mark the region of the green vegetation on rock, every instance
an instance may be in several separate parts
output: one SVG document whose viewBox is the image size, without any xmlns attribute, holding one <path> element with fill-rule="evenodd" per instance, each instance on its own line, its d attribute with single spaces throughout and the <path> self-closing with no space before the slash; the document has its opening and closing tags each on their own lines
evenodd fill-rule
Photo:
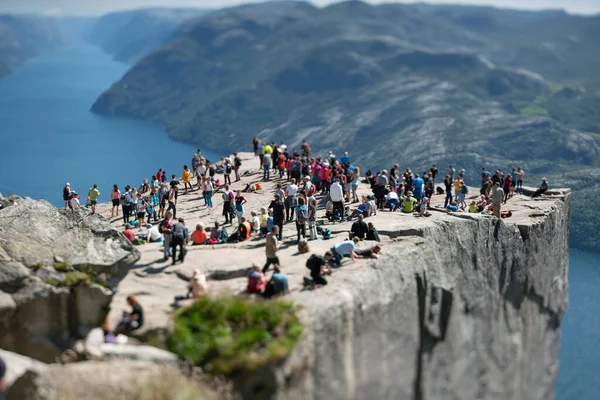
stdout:
<svg viewBox="0 0 600 400">
<path fill-rule="evenodd" d="M 280 362 L 288 356 L 295 346 L 302 332 L 302 326 L 297 317 L 294 305 L 291 301 L 276 300 L 272 301 L 252 300 L 236 297 L 202 298 L 190 306 L 180 310 L 174 315 L 175 329 L 167 341 L 167 348 L 184 359 L 204 368 L 207 372 L 226 375 L 254 370 L 268 363 Z"/>
</svg>

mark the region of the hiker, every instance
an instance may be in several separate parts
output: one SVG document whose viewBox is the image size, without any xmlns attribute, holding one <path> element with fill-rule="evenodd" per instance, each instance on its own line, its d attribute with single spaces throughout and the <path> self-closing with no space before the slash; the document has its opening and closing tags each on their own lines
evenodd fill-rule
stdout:
<svg viewBox="0 0 600 400">
<path fill-rule="evenodd" d="M 435 184 L 435 180 L 438 173 L 438 169 L 436 166 L 436 164 L 432 164 L 432 166 L 430 169 L 430 178 L 432 179 L 432 183 Z"/>
<path fill-rule="evenodd" d="M 247 287 L 246 292 L 252 294 L 258 294 L 262 292 L 265 287 L 267 282 L 265 277 L 260 268 L 257 264 L 253 264 L 249 272 L 248 271 L 248 276 Z"/>
<path fill-rule="evenodd" d="M 285 207 L 286 221 L 292 221 L 294 218 L 294 212 L 297 205 L 297 195 L 298 187 L 296 184 L 296 179 L 292 178 L 290 183 L 287 186 L 285 192 Z"/>
<path fill-rule="evenodd" d="M 131 202 L 132 202 L 130 190 L 130 186 L 128 184 L 125 188 L 125 193 L 121 194 L 120 201 L 120 203 L 122 207 L 123 219 L 125 225 L 129 222 L 129 218 L 131 207 Z"/>
<path fill-rule="evenodd" d="M 179 218 L 177 223 L 174 224 L 172 230 L 171 247 L 172 245 L 172 265 L 176 265 L 177 247 L 178 245 L 180 249 L 179 257 L 179 261 L 184 262 L 184 259 L 187 252 L 185 246 L 187 243 L 189 234 L 183 218 Z"/>
<path fill-rule="evenodd" d="M 192 190 L 193 192 L 193 188 L 191 184 L 191 180 L 192 174 L 187 165 L 184 165 L 181 177 L 182 182 L 183 180 L 185 192 L 187 193 L 188 189 L 188 185 L 191 192 Z"/>
<path fill-rule="evenodd" d="M 432 215 L 426 210 L 429 208 L 429 202 L 430 202 L 429 198 L 425 197 L 419 202 L 419 203 L 416 208 L 416 210 L 419 214 L 419 216 L 424 217 L 428 217 Z"/>
<path fill-rule="evenodd" d="M 205 275 L 200 273 L 200 271 L 196 269 L 193 274 L 190 280 L 190 284 L 187 296 L 189 298 L 190 296 L 195 300 L 206 296 L 208 291 L 208 286 Z"/>
<path fill-rule="evenodd" d="M 360 241 L 356 236 L 353 240 L 344 241 L 333 246 L 331 250 L 333 257 L 333 261 L 338 267 L 341 266 L 341 261 L 343 257 L 350 257 L 354 263 L 358 259 L 363 257 L 355 253 L 356 246 L 354 245 Z"/>
<path fill-rule="evenodd" d="M 213 193 L 214 189 L 213 185 L 209 177 L 205 177 L 207 178 L 204 178 L 203 186 L 203 190 L 206 204 L 209 210 L 212 210 L 213 207 L 212 198 Z"/>
<path fill-rule="evenodd" d="M 223 175 L 224 183 L 225 185 L 230 184 L 231 184 L 231 177 L 230 177 L 233 170 L 233 168 L 229 159 L 227 157 L 224 162 L 223 169 Z"/>
<path fill-rule="evenodd" d="M 282 240 L 283 223 L 285 216 L 285 211 L 286 207 L 281 199 L 278 194 L 274 194 L 274 199 L 269 205 L 268 209 L 272 211 L 273 217 L 273 224 L 279 227 L 279 235 L 277 239 Z"/>
<path fill-rule="evenodd" d="M 377 231 L 372 222 L 367 223 L 368 230 L 366 236 L 366 240 L 380 242 L 381 240 Z"/>
<path fill-rule="evenodd" d="M 192 245 L 202 245 L 206 243 L 207 241 L 207 234 L 204 227 L 204 224 L 200 222 L 196 225 L 196 229 L 193 231 L 191 235 Z"/>
<path fill-rule="evenodd" d="M 343 222 L 344 218 L 344 198 L 343 189 L 338 180 L 339 179 L 335 179 L 331 186 L 329 190 L 330 197 L 333 205 L 333 214 L 334 222 L 338 215 Z"/>
<path fill-rule="evenodd" d="M 282 270 L 279 265 L 275 265 L 273 274 L 267 283 L 262 294 L 263 298 L 271 298 L 276 296 L 283 295 L 289 293 L 288 276 L 280 271 Z"/>
<path fill-rule="evenodd" d="M 173 216 L 173 218 L 176 218 L 176 209 L 177 191 L 177 187 L 172 185 L 167 195 L 168 206 L 167 211 L 171 212 Z"/>
<path fill-rule="evenodd" d="M 94 184 L 92 188 L 89 189 L 88 194 L 88 198 L 90 202 L 91 206 L 92 214 L 94 214 L 96 210 L 97 201 L 99 196 L 100 196 L 100 192 L 98 190 L 98 185 Z"/>
<path fill-rule="evenodd" d="M 126 224 L 125 225 L 125 230 L 124 228 L 123 235 L 131 242 L 133 242 L 135 238 L 135 234 L 130 224 L 128 223 Z"/>
<path fill-rule="evenodd" d="M 400 206 L 400 200 L 398 194 L 394 191 L 389 191 L 385 196 L 386 202 L 385 206 L 392 212 L 396 211 Z"/>
<path fill-rule="evenodd" d="M 271 264 L 278 266 L 280 265 L 280 261 L 276 253 L 283 243 L 278 240 L 279 228 L 278 226 L 273 226 L 271 232 L 268 233 L 266 237 L 266 244 L 265 251 L 267 260 L 262 270 L 263 273 L 267 272 Z"/>
<path fill-rule="evenodd" d="M 323 272 L 329 261 L 333 259 L 333 253 L 330 251 L 326 251 L 323 257 L 315 254 L 314 254 L 309 257 L 306 263 L 306 267 L 310 270 L 310 275 L 315 285 L 327 285 L 327 281 L 322 277 Z"/>
<path fill-rule="evenodd" d="M 271 231 L 267 228 L 268 223 L 269 215 L 266 207 L 261 207 L 260 211 L 260 215 L 258 216 L 259 222 L 259 228 L 260 236 L 261 238 L 265 236 Z"/>
<path fill-rule="evenodd" d="M 501 206 L 504 196 L 504 192 L 500 185 L 500 182 L 496 182 L 494 185 L 494 189 L 492 191 L 492 212 L 495 217 L 500 218 L 501 218 Z"/>
<path fill-rule="evenodd" d="M 234 197 L 235 197 L 233 192 L 230 188 L 228 184 L 224 186 L 224 191 L 222 195 L 223 203 L 222 215 L 225 216 L 225 223 L 223 224 L 228 224 L 233 222 L 234 209 L 233 205 Z"/>
<path fill-rule="evenodd" d="M 170 257 L 172 253 L 171 246 L 171 234 L 173 227 L 173 223 L 172 219 L 173 215 L 171 211 L 166 211 L 165 218 L 161 223 L 159 227 L 159 232 L 163 233 L 164 251 L 163 249 L 164 257 L 165 262 Z"/>
<path fill-rule="evenodd" d="M 111 211 L 111 218 L 115 216 L 115 211 L 118 218 L 118 214 L 120 202 L 121 193 L 119 189 L 117 184 L 113 184 L 113 189 L 111 192 L 111 200 L 112 204 Z"/>
<path fill-rule="evenodd" d="M 215 221 L 213 226 L 210 231 L 210 237 L 208 243 L 209 244 L 215 244 L 224 243 L 223 237 L 225 236 L 225 240 L 226 240 L 226 236 L 228 235 L 224 234 L 224 230 L 220 225 L 218 221 Z"/>
<path fill-rule="evenodd" d="M 255 156 L 259 157 L 259 146 L 260 140 L 256 137 L 254 137 L 253 142 L 253 149 Z M 236 154 L 235 152 L 234 155 Z"/>
<path fill-rule="evenodd" d="M 305 200 L 303 196 L 298 199 L 298 204 L 296 207 L 296 218 L 297 238 L 298 242 L 300 239 L 300 235 L 302 238 L 306 238 L 306 223 L 308 219 L 308 209 L 305 204 Z"/>
<path fill-rule="evenodd" d="M 517 193 L 522 194 L 523 186 L 523 182 L 525 174 L 524 170 L 520 167 L 518 167 L 518 169 L 516 179 L 517 179 L 516 183 L 516 187 Z"/>
<path fill-rule="evenodd" d="M 238 153 L 233 153 L 234 159 L 234 169 L 236 180 L 236 182 L 240 181 L 240 168 L 242 164 L 241 158 L 236 154 Z"/>
<path fill-rule="evenodd" d="M 375 194 L 377 201 L 377 207 L 382 210 L 385 206 L 385 195 L 384 191 L 389 182 L 387 175 L 387 170 L 384 169 L 375 179 Z"/>
<path fill-rule="evenodd" d="M 80 195 L 74 191 L 71 191 L 70 196 L 69 206 L 74 213 L 74 211 L 75 209 L 80 207 Z"/>
<path fill-rule="evenodd" d="M 357 238 L 360 240 L 364 240 L 366 238 L 368 230 L 369 229 L 367 225 L 363 220 L 364 216 L 361 214 L 362 215 L 358 215 L 358 220 L 352 224 L 349 236 L 350 239 Z"/>
<path fill-rule="evenodd" d="M 513 183 L 511 174 L 506 176 L 508 177 L 505 178 L 503 187 L 504 195 L 503 203 L 506 204 L 512 189 L 512 183 Z"/>
<path fill-rule="evenodd" d="M 265 152 L 263 155 L 263 163 L 262 161 L 263 169 L 263 181 L 269 181 L 270 177 L 270 172 L 272 160 L 272 155 L 271 157 L 272 152 Z"/>
<path fill-rule="evenodd" d="M 310 236 L 310 240 L 316 240 L 317 238 L 316 220 L 317 208 L 317 201 L 316 199 L 311 197 L 309 200 L 308 211 L 308 220 Z"/>
<path fill-rule="evenodd" d="M 548 189 L 549 187 L 547 182 L 547 178 L 543 177 L 545 178 L 542 178 L 542 182 L 540 186 L 532 196 L 532 198 L 535 198 L 540 196 L 545 193 Z"/>
<path fill-rule="evenodd" d="M 255 211 L 251 211 L 251 217 L 249 221 L 251 228 L 252 233 L 256 234 L 254 235 L 259 235 L 260 233 L 260 220 L 257 213 Z"/>
<path fill-rule="evenodd" d="M 138 227 L 142 227 L 145 223 L 145 219 L 144 218 L 146 214 L 146 205 L 142 198 L 142 197 L 141 193 L 137 193 L 135 205 L 136 209 L 135 207 L 136 218 L 138 222 Z"/>
<path fill-rule="evenodd" d="M 405 213 L 411 213 L 414 211 L 415 205 L 418 201 L 413 197 L 413 192 L 409 191 L 407 195 L 404 198 L 402 204 L 403 209 L 401 210 Z"/>
<path fill-rule="evenodd" d="M 446 174 L 444 178 L 444 182 L 446 197 L 445 196 L 444 207 L 445 207 L 449 204 L 451 204 L 453 199 L 452 192 L 453 182 L 449 174 Z"/>
<path fill-rule="evenodd" d="M 352 202 L 355 203 L 359 201 L 359 198 L 357 192 L 359 184 L 360 178 L 360 168 L 356 165 L 350 179 L 352 198 Z"/>
<path fill-rule="evenodd" d="M 65 202 L 65 210 L 70 207 L 70 203 L 69 205 L 70 199 L 70 193 L 71 191 L 70 184 L 68 181 L 63 188 L 63 199 Z"/>
<path fill-rule="evenodd" d="M 126 301 L 132 308 L 131 312 L 124 311 L 124 317 L 119 323 L 115 331 L 115 335 L 122 334 L 128 335 L 133 331 L 138 329 L 142 327 L 144 323 L 144 312 L 142 306 L 138 302 L 134 296 L 128 296 Z"/>
<path fill-rule="evenodd" d="M 415 178 L 413 181 L 414 189 L 413 193 L 415 198 L 419 201 L 423 198 L 424 180 L 420 178 L 419 174 L 415 174 Z"/>
<path fill-rule="evenodd" d="M 381 252 L 382 248 L 379 244 L 369 248 L 363 249 L 359 249 L 355 250 L 355 253 L 360 256 L 364 258 L 371 258 L 378 259 Z"/>
<path fill-rule="evenodd" d="M 146 238 L 147 243 L 163 242 L 162 241 L 163 239 L 161 234 L 159 231 L 158 227 L 152 225 L 152 224 L 148 223 L 146 226 L 147 230 L 145 238 Z"/>
<path fill-rule="evenodd" d="M 228 237 L 227 242 L 230 243 L 235 243 L 243 241 L 250 239 L 251 227 L 249 223 L 245 217 L 241 217 L 241 222 L 239 225 L 237 230 Z"/>
<path fill-rule="evenodd" d="M 237 217 L 238 221 L 238 225 L 242 223 L 242 220 L 244 212 L 244 208 L 243 205 L 248 202 L 242 194 L 241 190 L 238 190 L 236 195 L 234 199 L 235 205 L 235 213 Z"/>
</svg>

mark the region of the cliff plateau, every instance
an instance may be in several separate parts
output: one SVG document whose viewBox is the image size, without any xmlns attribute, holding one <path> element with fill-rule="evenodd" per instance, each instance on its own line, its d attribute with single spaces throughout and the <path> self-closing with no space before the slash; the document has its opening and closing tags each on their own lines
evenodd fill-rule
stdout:
<svg viewBox="0 0 600 400">
<path fill-rule="evenodd" d="M 382 212 L 368 219 L 379 231 L 385 249 L 378 260 L 345 261 L 340 269 L 335 270 L 327 286 L 310 291 L 302 289 L 302 276 L 308 273 L 305 264 L 309 254 L 299 254 L 295 247 L 296 233 L 292 223 L 284 226 L 284 245 L 278 252 L 284 272 L 289 276 L 290 296 L 300 307 L 300 316 L 305 327 L 302 339 L 285 363 L 261 369 L 253 374 L 234 377 L 235 385 L 246 399 L 453 399 L 552 400 L 557 372 L 561 322 L 567 306 L 568 247 L 570 190 L 557 189 L 538 199 L 516 194 L 502 209 L 512 212 L 512 217 L 500 220 L 479 214 L 433 212 L 428 219 L 410 214 Z M 183 294 L 193 271 L 197 269 L 208 276 L 210 292 L 237 294 L 245 289 L 247 270 L 252 262 L 263 263 L 265 244 L 259 238 L 239 243 L 208 246 L 189 246 L 185 263 L 171 266 L 160 259 L 160 244 L 152 243 L 137 247 L 141 253 L 140 261 L 122 282 L 114 299 L 110 319 L 115 325 L 128 295 L 135 294 L 146 311 L 146 331 L 168 327 L 173 297 Z M 181 195 L 178 204 L 178 216 L 184 217 L 188 227 L 218 219 L 214 212 L 205 208 L 194 194 Z M 311 253 L 322 254 L 336 243 L 347 238 L 350 222 L 328 225 L 333 239 L 309 241 Z M 262 191 L 246 194 L 246 210 L 256 210 L 269 204 L 277 180 L 263 183 Z M 256 158 L 240 153 L 247 173 L 232 189 L 237 190 L 262 178 Z M 439 208 L 444 196 L 433 195 L 432 205 Z M 108 205 L 101 205 L 100 213 L 110 213 Z M 361 185 L 358 190 L 366 193 L 369 187 Z M 374 244 L 361 242 L 359 248 Z"/>
</svg>

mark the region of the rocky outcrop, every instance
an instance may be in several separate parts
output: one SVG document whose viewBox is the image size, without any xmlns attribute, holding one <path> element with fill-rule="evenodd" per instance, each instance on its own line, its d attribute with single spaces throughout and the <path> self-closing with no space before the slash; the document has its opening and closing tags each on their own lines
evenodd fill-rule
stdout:
<svg viewBox="0 0 600 400">
<path fill-rule="evenodd" d="M 113 361 L 109 362 L 87 362 L 64 365 L 54 364 L 28 370 L 19 377 L 8 389 L 7 400 L 24 400 L 95 399 L 118 400 L 123 399 L 190 398 L 202 400 L 208 398 L 196 385 L 189 382 L 174 367 L 144 362 L 128 361 Z"/>
<path fill-rule="evenodd" d="M 89 330 L 101 324 L 107 315 L 114 288 L 139 258 L 139 253 L 124 236 L 111 226 L 108 221 L 83 209 L 72 212 L 57 209 L 45 201 L 18 199 L 16 204 L 0 210 L 0 347 L 47 362 L 52 362 L 65 348 L 69 348 L 76 340 L 85 336 Z"/>
<path fill-rule="evenodd" d="M 561 321 L 567 305 L 569 190 L 562 190 L 560 194 L 537 201 L 530 199 L 515 200 L 513 204 L 527 211 L 504 221 L 481 215 L 449 215 L 435 220 L 422 219 L 412 227 L 414 235 L 401 235 L 385 248 L 385 257 L 355 270 L 350 278 L 316 291 L 298 293 L 294 297 L 303 307 L 307 327 L 305 337 L 283 367 L 269 371 L 277 385 L 250 377 L 240 384 L 247 398 L 358 399 L 552 399 L 557 372 Z M 393 231 L 393 225 L 379 229 Z"/>
</svg>

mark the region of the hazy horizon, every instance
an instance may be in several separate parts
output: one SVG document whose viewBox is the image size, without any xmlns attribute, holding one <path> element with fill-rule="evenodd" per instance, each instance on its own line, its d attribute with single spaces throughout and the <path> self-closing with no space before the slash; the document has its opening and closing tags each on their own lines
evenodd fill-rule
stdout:
<svg viewBox="0 0 600 400">
<path fill-rule="evenodd" d="M 135 9 L 160 7 L 165 8 L 187 7 L 194 8 L 222 8 L 235 5 L 260 2 L 260 1 L 218 0 L 108 0 L 98 1 L 64 0 L 1 0 L 0 5 L 0 13 L 32 13 L 53 16 L 97 16 L 111 12 Z M 573 14 L 600 14 L 600 1 L 596 0 L 531 0 L 525 4 L 520 0 L 438 0 L 425 3 L 436 4 L 452 4 L 490 6 L 501 8 L 511 8 L 529 10 L 561 9 Z M 401 2 L 406 3 L 422 3 L 422 1 L 404 0 L 390 0 L 386 1 L 374 0 L 368 2 L 374 4 Z M 323 6 L 337 2 L 330 0 L 314 0 L 313 4 Z"/>
</svg>

